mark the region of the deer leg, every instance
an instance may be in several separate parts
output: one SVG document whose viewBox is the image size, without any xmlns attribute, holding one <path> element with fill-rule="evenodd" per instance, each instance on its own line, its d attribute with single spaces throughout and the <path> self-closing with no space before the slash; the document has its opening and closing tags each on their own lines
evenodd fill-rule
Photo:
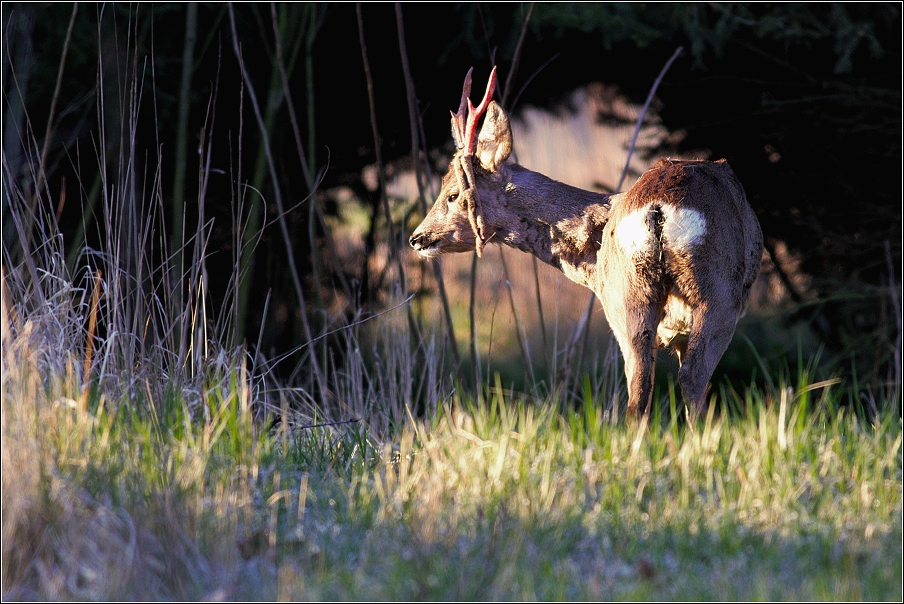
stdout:
<svg viewBox="0 0 904 604">
<path fill-rule="evenodd" d="M 625 360 L 625 370 L 628 387 L 628 417 L 634 417 L 649 413 L 652 398 L 655 369 L 656 328 L 662 315 L 661 306 L 654 303 L 630 305 L 626 308 L 625 335 L 618 340 Z"/>
<path fill-rule="evenodd" d="M 663 316 L 666 299 L 666 289 L 645 275 L 628 272 L 610 272 L 605 288 L 599 295 L 607 321 L 618 343 L 624 359 L 628 391 L 628 403 L 627 414 L 629 418 L 648 412 L 652 398 L 655 367 L 655 349 L 658 337 L 657 328 Z"/>
<path fill-rule="evenodd" d="M 718 363 L 731 341 L 737 321 L 738 314 L 734 308 L 704 308 L 698 307 L 693 310 L 693 324 L 687 341 L 686 348 L 679 371 L 679 381 L 688 415 L 693 418 L 706 410 L 706 397 L 710 379 Z"/>
</svg>

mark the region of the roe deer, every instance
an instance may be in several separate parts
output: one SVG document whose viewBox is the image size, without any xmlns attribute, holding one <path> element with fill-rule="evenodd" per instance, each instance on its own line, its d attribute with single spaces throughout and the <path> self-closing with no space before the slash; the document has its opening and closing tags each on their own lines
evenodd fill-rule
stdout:
<svg viewBox="0 0 904 604">
<path fill-rule="evenodd" d="M 410 238 L 410 245 L 425 259 L 449 252 L 476 251 L 479 257 L 487 242 L 502 243 L 527 252 L 562 271 L 570 279 L 595 291 L 625 359 L 629 416 L 650 411 L 656 347 L 673 347 L 680 364 L 678 377 L 687 413 L 695 416 L 705 409 L 708 383 L 717 364 L 729 344 L 761 266 L 762 232 L 741 185 L 726 162 L 659 159 L 626 193 L 611 195 L 589 192 L 556 181 L 508 161 L 513 146 L 508 116 L 492 99 L 495 86 L 495 67 L 482 102 L 476 109 L 470 101 L 471 70 L 466 77 L 459 111 L 452 116 L 452 129 L 457 148 L 435 204 Z M 475 137 L 477 120 L 485 110 L 486 116 L 479 135 Z"/>
</svg>

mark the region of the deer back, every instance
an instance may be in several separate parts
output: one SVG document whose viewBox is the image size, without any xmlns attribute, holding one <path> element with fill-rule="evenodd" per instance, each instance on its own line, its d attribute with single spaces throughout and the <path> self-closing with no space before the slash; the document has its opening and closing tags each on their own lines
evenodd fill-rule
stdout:
<svg viewBox="0 0 904 604">
<path fill-rule="evenodd" d="M 663 300 L 672 293 L 691 306 L 702 304 L 729 304 L 742 314 L 752 284 L 759 272 L 762 249 L 762 235 L 758 222 L 734 173 L 725 160 L 711 161 L 659 159 L 625 194 L 613 196 L 609 221 L 604 232 L 599 258 L 601 282 L 594 289 L 601 295 L 641 295 L 630 292 L 605 292 L 606 281 L 616 281 L 616 275 L 629 271 L 637 274 L 634 284 L 640 289 L 657 290 Z"/>
</svg>

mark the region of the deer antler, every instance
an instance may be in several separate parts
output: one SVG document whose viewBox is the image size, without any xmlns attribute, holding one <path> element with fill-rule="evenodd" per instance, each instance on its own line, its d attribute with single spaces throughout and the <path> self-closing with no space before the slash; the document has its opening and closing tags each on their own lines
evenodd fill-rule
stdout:
<svg viewBox="0 0 904 604">
<path fill-rule="evenodd" d="M 473 67 L 468 72 L 464 82 L 462 96 L 458 113 L 452 113 L 452 132 L 458 149 L 463 150 L 465 155 L 473 155 L 476 149 L 477 121 L 485 111 L 494 93 L 496 82 L 496 66 L 491 72 L 485 95 L 480 104 L 475 108 L 471 102 L 469 96 L 471 87 Z M 466 106 L 468 110 L 466 116 L 465 111 Z"/>
<path fill-rule="evenodd" d="M 462 96 L 458 112 L 452 114 L 452 132 L 459 154 L 453 161 L 462 199 L 467 204 L 469 221 L 475 234 L 477 255 L 481 257 L 485 239 L 483 235 L 483 219 L 477 190 L 473 186 L 475 182 L 472 162 L 476 148 L 477 130 L 477 122 L 488 106 L 495 90 L 496 80 L 496 69 L 495 65 L 490 75 L 485 94 L 480 104 L 475 108 L 469 98 L 471 88 L 473 67 L 468 72 L 464 82 Z M 465 115 L 466 106 L 468 110 Z"/>
</svg>

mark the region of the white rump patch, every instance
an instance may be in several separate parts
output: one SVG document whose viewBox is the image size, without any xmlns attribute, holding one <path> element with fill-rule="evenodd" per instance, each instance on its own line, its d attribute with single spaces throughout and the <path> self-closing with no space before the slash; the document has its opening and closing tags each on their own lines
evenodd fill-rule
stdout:
<svg viewBox="0 0 904 604">
<path fill-rule="evenodd" d="M 660 208 L 663 215 L 662 239 L 664 246 L 672 250 L 685 250 L 692 246 L 701 244 L 706 231 L 706 220 L 702 213 L 695 209 L 662 204 Z M 633 211 L 623 218 L 616 227 L 616 235 L 619 243 L 629 255 L 652 248 L 652 235 L 648 223 L 648 216 L 652 203 Z"/>
<path fill-rule="evenodd" d="M 700 212 L 692 208 L 678 207 L 663 205 L 661 209 L 665 218 L 663 229 L 663 240 L 668 248 L 682 250 L 701 243 L 706 232 L 706 219 Z"/>
<path fill-rule="evenodd" d="M 632 212 L 623 218 L 616 227 L 616 236 L 621 247 L 625 249 L 629 256 L 632 256 L 639 251 L 644 250 L 649 248 L 652 235 L 648 227 L 646 219 L 648 211 L 648 207 L 643 207 Z"/>
</svg>

